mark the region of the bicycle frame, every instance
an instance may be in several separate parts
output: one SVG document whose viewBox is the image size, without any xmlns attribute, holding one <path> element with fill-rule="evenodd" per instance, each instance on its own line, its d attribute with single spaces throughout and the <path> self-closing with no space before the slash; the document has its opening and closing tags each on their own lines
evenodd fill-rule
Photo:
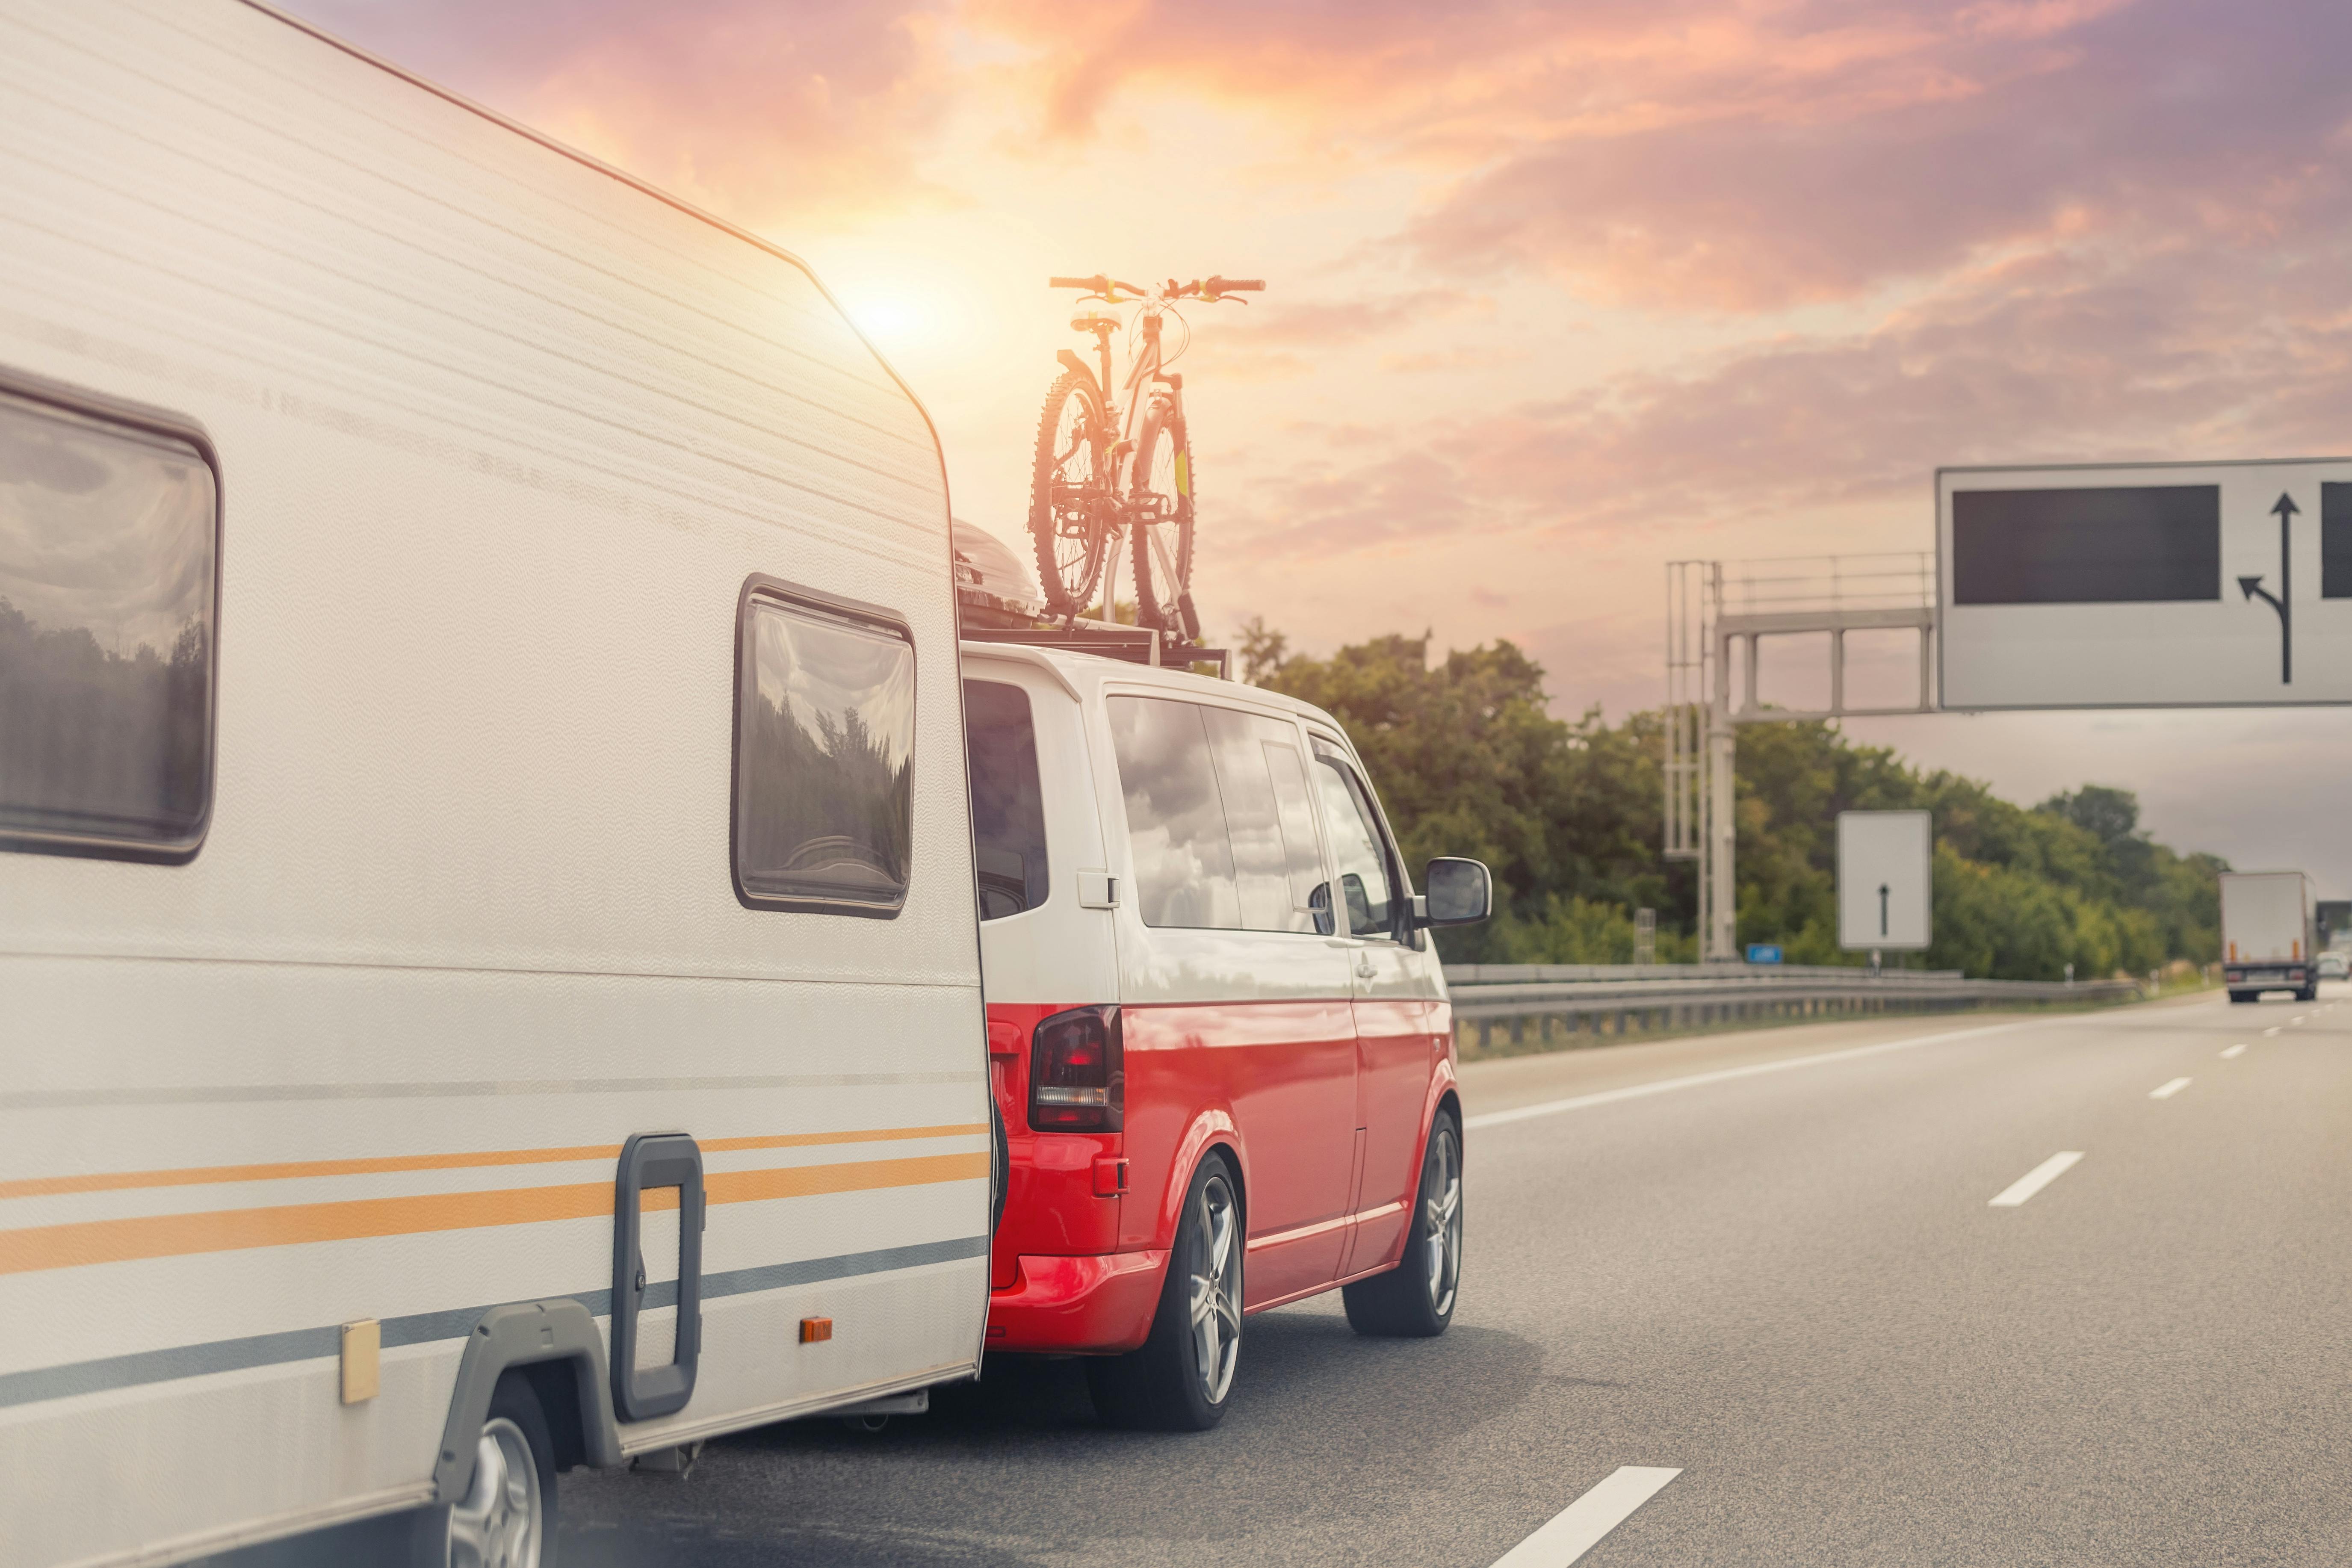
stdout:
<svg viewBox="0 0 2352 1568">
<path fill-rule="evenodd" d="M 1129 526 L 1147 521 L 1137 516 L 1133 469 L 1141 417 L 1156 398 L 1164 398 L 1172 415 L 1181 418 L 1183 411 L 1181 377 L 1166 374 L 1161 342 L 1164 317 L 1170 312 L 1173 296 L 1169 286 L 1143 289 L 1115 282 L 1100 293 L 1087 296 L 1113 305 L 1131 303 L 1140 306 L 1129 330 L 1140 329 L 1143 340 L 1133 355 L 1123 384 L 1124 403 L 1112 396 L 1113 357 L 1108 326 L 1095 328 L 1100 368 L 1097 377 L 1107 418 L 1117 434 L 1108 477 L 1117 509 L 1108 525 L 1106 545 L 1108 555 L 1102 601 L 1107 609 L 1114 604 L 1122 553 L 1119 548 Z M 1165 541 L 1157 534 L 1150 535 L 1154 561 L 1167 581 L 1174 582 L 1177 574 Z"/>
</svg>

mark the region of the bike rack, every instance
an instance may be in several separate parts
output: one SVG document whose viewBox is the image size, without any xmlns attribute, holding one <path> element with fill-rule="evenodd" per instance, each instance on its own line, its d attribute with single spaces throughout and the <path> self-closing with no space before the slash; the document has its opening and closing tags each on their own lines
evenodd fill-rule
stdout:
<svg viewBox="0 0 2352 1568">
<path fill-rule="evenodd" d="M 1217 665 L 1219 679 L 1233 679 L 1233 650 L 1192 644 L 1162 630 L 1080 617 L 1069 622 L 1039 617 L 980 589 L 960 585 L 957 591 L 959 635 L 963 639 L 1051 648 L 1085 653 L 1156 668 L 1185 668 L 1204 662 Z"/>
</svg>

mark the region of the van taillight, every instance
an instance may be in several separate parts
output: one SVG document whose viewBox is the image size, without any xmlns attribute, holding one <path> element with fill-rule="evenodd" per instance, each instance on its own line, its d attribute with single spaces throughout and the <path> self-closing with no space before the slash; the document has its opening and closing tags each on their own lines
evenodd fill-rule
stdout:
<svg viewBox="0 0 2352 1568">
<path fill-rule="evenodd" d="M 1117 1131 L 1123 1128 L 1124 1072 L 1119 1008 L 1112 1005 L 1076 1009 L 1049 1016 L 1034 1026 L 1031 1050 L 1029 1123 L 1035 1131 Z"/>
</svg>

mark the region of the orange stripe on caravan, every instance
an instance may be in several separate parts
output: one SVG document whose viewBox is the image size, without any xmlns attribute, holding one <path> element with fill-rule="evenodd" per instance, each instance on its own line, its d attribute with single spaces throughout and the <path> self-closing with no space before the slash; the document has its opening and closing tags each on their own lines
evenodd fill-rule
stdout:
<svg viewBox="0 0 2352 1568">
<path fill-rule="evenodd" d="M 83 1222 L 0 1231 L 0 1275 L 145 1258 L 610 1215 L 614 1196 L 612 1183 L 590 1184 L 345 1201 Z M 987 1177 L 992 1156 L 977 1152 L 716 1173 L 706 1178 L 709 1202 L 719 1204 L 935 1184 Z M 676 1189 L 650 1189 L 642 1195 L 645 1209 L 676 1208 Z"/>
<path fill-rule="evenodd" d="M 617 1159 L 620 1145 L 588 1145 L 520 1150 L 369 1157 L 26 1178 L 0 1182 L 0 1199 L 196 1184 Z M 699 1144 L 706 1152 L 715 1152 L 981 1134 L 990 1131 L 985 1123 L 715 1139 Z"/>
</svg>

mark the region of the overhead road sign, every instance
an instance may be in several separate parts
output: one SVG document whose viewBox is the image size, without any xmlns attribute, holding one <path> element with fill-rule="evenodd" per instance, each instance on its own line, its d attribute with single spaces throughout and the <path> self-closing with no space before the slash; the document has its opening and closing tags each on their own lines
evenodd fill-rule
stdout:
<svg viewBox="0 0 2352 1568">
<path fill-rule="evenodd" d="M 1927 948 L 1931 939 L 1932 819 L 1927 811 L 1846 811 L 1837 816 L 1837 889 L 1841 946 L 1846 950 L 1909 951 Z"/>
<path fill-rule="evenodd" d="M 2352 703 L 2352 458 L 2072 467 L 1948 468 L 1937 471 L 1939 705 L 1960 710 Z"/>
</svg>

